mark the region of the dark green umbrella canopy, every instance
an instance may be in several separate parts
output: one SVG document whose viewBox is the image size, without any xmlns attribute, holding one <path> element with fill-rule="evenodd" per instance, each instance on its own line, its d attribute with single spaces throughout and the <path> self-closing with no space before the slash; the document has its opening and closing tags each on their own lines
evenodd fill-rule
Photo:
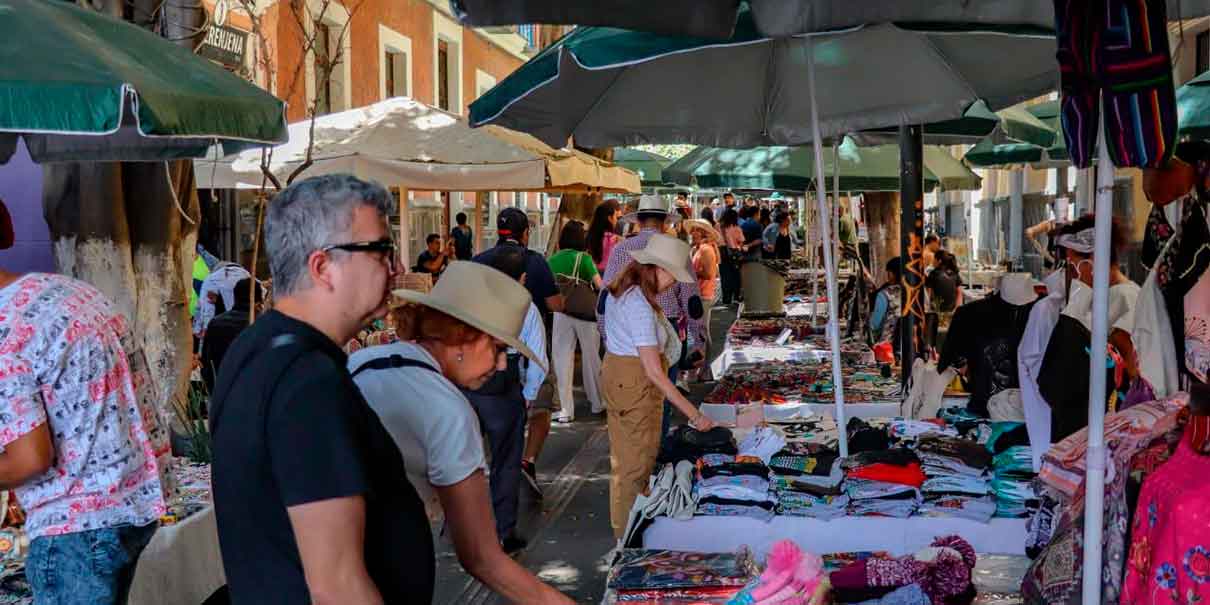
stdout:
<svg viewBox="0 0 1210 605">
<path fill-rule="evenodd" d="M 664 184 L 663 169 L 674 162 L 670 158 L 657 154 L 637 149 L 625 147 L 619 147 L 614 150 L 613 162 L 638 174 L 642 185 L 650 187 Z"/>
<path fill-rule="evenodd" d="M 773 190 L 802 192 L 812 188 L 815 176 L 813 152 L 809 147 L 764 147 L 743 150 L 698 148 L 668 168 L 664 173 L 680 180 L 679 184 L 687 184 L 690 177 L 698 187 Z M 894 145 L 861 147 L 848 137 L 838 148 L 840 163 L 840 191 L 898 191 L 900 187 L 899 147 Z M 980 179 L 943 149 L 927 145 L 924 150 L 924 180 L 927 191 L 939 186 L 946 190 L 972 190 L 980 188 Z M 833 153 L 825 153 L 824 176 L 830 180 L 834 170 Z"/>
<path fill-rule="evenodd" d="M 770 39 L 760 34 L 749 11 L 743 9 L 732 36 L 725 41 L 645 33 L 602 27 L 578 28 L 510 74 L 470 106 L 471 125 L 495 124 L 529 133 L 550 144 L 574 137 L 578 145 L 601 147 L 655 143 L 687 143 L 730 148 L 806 144 L 815 136 L 807 119 L 814 98 L 819 115 L 820 135 L 826 138 L 903 124 L 933 124 L 959 119 L 980 99 L 993 109 L 1010 106 L 1053 89 L 1058 79 L 1054 37 L 1018 35 L 950 24 L 876 24 L 804 37 Z M 680 92 L 702 86 L 703 82 L 720 82 L 706 95 L 685 95 Z M 812 62 L 819 79 L 813 92 L 803 76 Z"/>
<path fill-rule="evenodd" d="M 42 0 L 0 0 L 0 161 L 8 160 L 19 136 L 24 138 L 35 161 L 102 160 L 161 160 L 204 156 L 210 144 L 222 144 L 227 153 L 251 146 L 277 144 L 286 141 L 285 103 L 267 92 L 175 44 L 137 26 L 64 1 Z"/>
<path fill-rule="evenodd" d="M 1027 164 L 1039 168 L 1061 167 L 1070 164 L 1070 159 L 1061 127 L 1060 101 L 1054 100 L 1022 108 L 1057 134 L 1050 146 L 1017 141 L 997 140 L 990 138 L 981 141 L 964 155 L 964 160 L 972 166 L 986 168 L 1023 165 Z"/>
<path fill-rule="evenodd" d="M 1025 29 L 1051 31 L 1055 21 L 1052 1 L 1046 0 L 932 0 L 927 2 L 894 0 L 661 0 L 654 7 L 651 1 L 637 0 L 451 0 L 452 9 L 467 25 L 484 26 L 541 23 L 605 26 L 667 34 L 726 39 L 733 31 L 740 13 L 750 7 L 761 35 L 779 37 L 858 26 L 867 23 L 884 22 L 973 23 L 1000 26 L 1017 31 Z M 1210 15 L 1210 0 L 1170 0 L 1167 4 L 1169 20 L 1189 19 Z"/>
<path fill-rule="evenodd" d="M 1210 139 L 1210 72 L 1206 72 L 1182 86 L 1176 91 L 1179 131 L 1181 136 L 1203 139 Z"/>
</svg>

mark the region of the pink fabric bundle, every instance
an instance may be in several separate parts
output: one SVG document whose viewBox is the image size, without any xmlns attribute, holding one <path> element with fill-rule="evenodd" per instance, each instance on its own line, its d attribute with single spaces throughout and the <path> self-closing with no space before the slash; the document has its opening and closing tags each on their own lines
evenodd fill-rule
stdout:
<svg viewBox="0 0 1210 605">
<path fill-rule="evenodd" d="M 766 569 L 758 579 L 746 587 L 727 604 L 729 605 L 807 605 L 824 578 L 822 559 L 817 555 L 805 553 L 792 541 L 784 540 L 774 545 L 768 558 Z"/>
</svg>

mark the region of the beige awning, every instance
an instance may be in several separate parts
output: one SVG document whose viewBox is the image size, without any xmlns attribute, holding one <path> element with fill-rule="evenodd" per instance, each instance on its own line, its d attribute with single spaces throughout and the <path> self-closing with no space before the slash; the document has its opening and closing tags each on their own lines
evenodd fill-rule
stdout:
<svg viewBox="0 0 1210 605">
<path fill-rule="evenodd" d="M 461 191 L 541 191 L 556 192 L 598 190 L 603 192 L 636 193 L 641 189 L 638 174 L 576 150 L 551 148 L 529 135 L 494 126 L 473 129 L 460 117 L 407 98 L 393 98 L 362 108 L 326 115 L 315 120 L 312 162 L 300 176 L 347 173 L 386 184 L 416 190 Z M 259 188 L 263 182 L 261 150 L 249 150 L 233 156 L 195 160 L 198 188 Z M 289 125 L 290 141 L 272 149 L 270 171 L 282 181 L 305 163 L 312 121 L 306 120 Z"/>
</svg>

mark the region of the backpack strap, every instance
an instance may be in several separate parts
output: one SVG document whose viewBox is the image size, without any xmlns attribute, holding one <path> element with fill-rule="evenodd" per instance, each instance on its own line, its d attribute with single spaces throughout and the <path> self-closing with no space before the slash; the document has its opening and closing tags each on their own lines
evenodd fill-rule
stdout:
<svg viewBox="0 0 1210 605">
<path fill-rule="evenodd" d="M 397 354 L 393 354 L 387 357 L 381 357 L 373 359 L 364 363 L 358 367 L 351 373 L 351 377 L 355 378 L 364 371 L 371 370 L 381 370 L 399 368 L 420 368 L 439 374 L 438 370 L 427 363 L 416 360 L 403 357 Z"/>
</svg>

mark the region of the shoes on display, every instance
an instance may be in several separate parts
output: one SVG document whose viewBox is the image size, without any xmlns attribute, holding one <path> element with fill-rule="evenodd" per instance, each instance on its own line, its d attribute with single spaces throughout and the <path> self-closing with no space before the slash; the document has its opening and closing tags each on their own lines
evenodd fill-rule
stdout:
<svg viewBox="0 0 1210 605">
<path fill-rule="evenodd" d="M 530 487 L 538 498 L 541 499 L 543 495 L 541 488 L 538 483 L 536 476 L 535 464 L 531 461 L 523 460 L 521 464 L 522 475 L 526 480 Z"/>
</svg>

